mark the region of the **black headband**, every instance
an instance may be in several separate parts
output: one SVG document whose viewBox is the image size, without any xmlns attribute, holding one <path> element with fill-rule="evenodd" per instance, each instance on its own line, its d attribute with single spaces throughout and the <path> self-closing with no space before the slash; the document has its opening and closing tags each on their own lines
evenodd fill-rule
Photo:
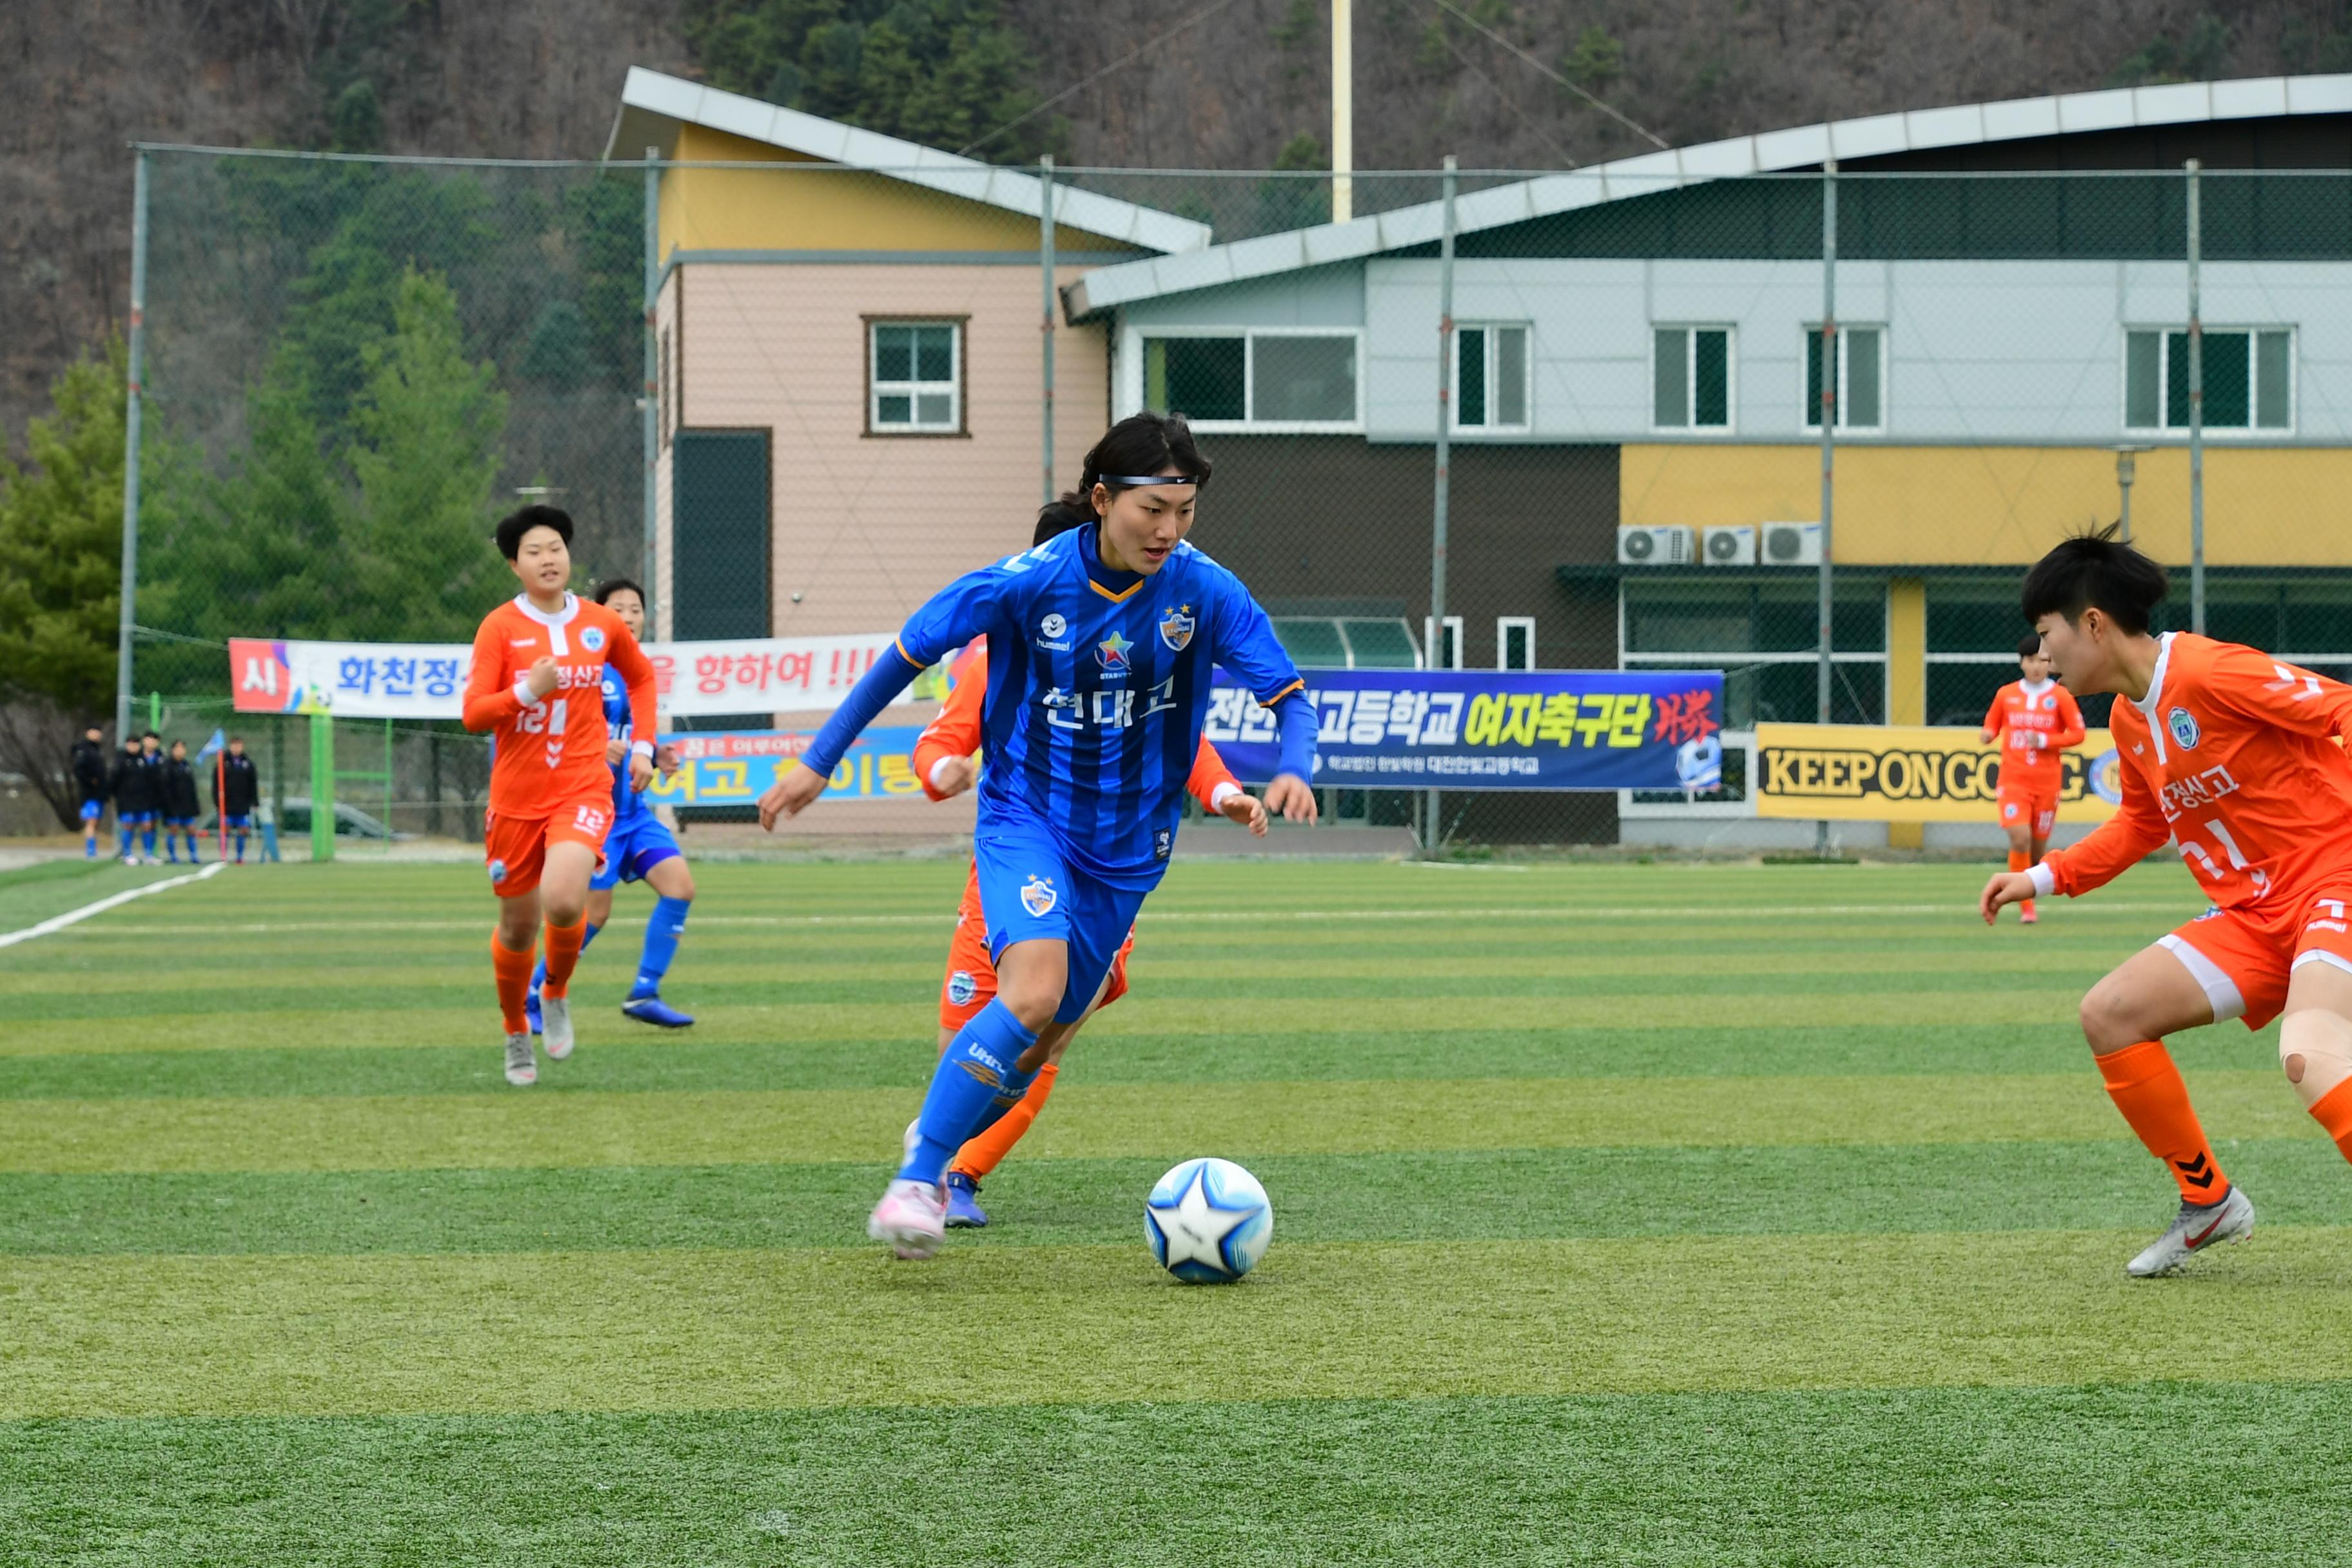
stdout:
<svg viewBox="0 0 2352 1568">
<path fill-rule="evenodd" d="M 1178 475 L 1142 477 L 1098 476 L 1097 483 L 1134 488 L 1171 485 L 1198 485 L 1201 481 L 1197 476 Z"/>
</svg>

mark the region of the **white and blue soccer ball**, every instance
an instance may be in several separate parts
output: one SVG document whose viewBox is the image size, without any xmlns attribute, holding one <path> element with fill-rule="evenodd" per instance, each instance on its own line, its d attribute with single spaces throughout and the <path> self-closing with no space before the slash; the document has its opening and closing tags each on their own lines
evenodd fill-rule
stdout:
<svg viewBox="0 0 2352 1568">
<path fill-rule="evenodd" d="M 1154 1258 L 1168 1271 L 1187 1283 L 1229 1282 L 1244 1277 L 1261 1259 L 1273 1235 L 1273 1212 L 1264 1186 L 1241 1165 L 1219 1158 L 1196 1158 L 1178 1164 L 1160 1178 L 1147 1199 L 1144 1231 Z"/>
</svg>

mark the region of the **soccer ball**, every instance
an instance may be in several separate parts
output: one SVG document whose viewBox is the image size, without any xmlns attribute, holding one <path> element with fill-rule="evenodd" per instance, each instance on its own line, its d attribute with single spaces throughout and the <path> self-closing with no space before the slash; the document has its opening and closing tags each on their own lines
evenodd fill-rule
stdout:
<svg viewBox="0 0 2352 1568">
<path fill-rule="evenodd" d="M 1186 1283 L 1230 1282 L 1247 1273 L 1261 1258 L 1272 1237 L 1273 1216 L 1270 1202 L 1261 1184 L 1243 1167 L 1221 1158 L 1196 1158 L 1179 1164 L 1161 1176 L 1147 1200 L 1144 1232 L 1156 1261 Z"/>
</svg>

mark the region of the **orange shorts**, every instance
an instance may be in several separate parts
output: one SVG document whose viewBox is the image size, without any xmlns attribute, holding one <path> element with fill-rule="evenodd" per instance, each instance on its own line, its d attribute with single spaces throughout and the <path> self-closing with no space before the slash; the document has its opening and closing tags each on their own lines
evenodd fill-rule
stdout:
<svg viewBox="0 0 2352 1568">
<path fill-rule="evenodd" d="M 527 817 L 487 811 L 485 817 L 485 861 L 494 890 L 500 898 L 519 897 L 535 889 L 541 881 L 547 846 L 557 843 L 581 843 L 593 850 L 599 870 L 604 865 L 604 846 L 612 821 L 613 801 L 608 784 L 577 795 L 554 805 L 546 815 Z"/>
<path fill-rule="evenodd" d="M 987 924 L 981 906 L 976 870 L 969 880 L 959 912 L 940 996 L 940 1021 L 942 1028 L 951 1033 L 958 1031 L 992 1000 L 997 991 L 997 975 L 988 949 Z M 1099 1006 L 1108 1006 L 1128 990 L 1127 962 L 1135 942 L 1131 929 L 1111 964 Z"/>
<path fill-rule="evenodd" d="M 2324 963 L 2352 973 L 2352 922 L 2346 914 L 2352 903 L 2352 879 L 2320 883 L 2315 893 L 2266 900 L 2264 909 L 2211 910 L 2160 939 L 2158 943 L 2175 954 L 2204 989 L 2218 1021 L 2241 1016 L 2251 1030 L 2263 1026 L 2283 1012 L 2293 972 L 2307 963 Z"/>
<path fill-rule="evenodd" d="M 2021 778 L 2014 784 L 2009 782 L 2005 764 L 2003 779 L 1996 794 L 2000 824 L 2005 831 L 2023 823 L 2033 838 L 2047 839 L 2053 829 L 2060 795 L 2060 781 L 2054 776 L 2046 780 Z"/>
</svg>

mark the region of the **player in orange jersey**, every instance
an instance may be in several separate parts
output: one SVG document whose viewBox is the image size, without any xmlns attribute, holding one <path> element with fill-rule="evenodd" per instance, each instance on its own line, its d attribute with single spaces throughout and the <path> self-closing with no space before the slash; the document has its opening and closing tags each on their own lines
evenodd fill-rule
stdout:
<svg viewBox="0 0 2352 1568">
<path fill-rule="evenodd" d="M 561 1061 L 574 1047 L 567 988 L 582 946 L 589 881 L 600 866 L 614 805 L 602 683 L 607 664 L 626 682 L 635 736 L 628 764 L 631 787 L 642 790 L 651 778 L 656 700 L 653 667 L 619 616 L 570 593 L 572 520 L 559 509 L 533 504 L 501 520 L 495 537 L 524 591 L 486 616 L 477 634 L 462 714 L 467 730 L 493 733 L 493 760 L 484 831 L 488 876 L 501 904 L 490 951 L 505 1029 L 506 1079 L 518 1087 L 536 1081 L 536 1065 L 525 1009 L 542 913 L 546 923 L 547 971 L 541 1003 L 547 1055 Z"/>
<path fill-rule="evenodd" d="M 2033 895 L 2081 895 L 2108 881 L 2171 839 L 2212 907 L 2111 972 L 2081 1005 L 2082 1026 L 2118 1110 L 2178 1183 L 2182 1205 L 2173 1226 L 2126 1266 L 2134 1277 L 2168 1272 L 2214 1243 L 2242 1239 L 2254 1226 L 2253 1205 L 2221 1170 L 2162 1038 L 2179 1030 L 2236 1016 L 2256 1028 L 2284 1015 L 2279 1053 L 2285 1076 L 2311 1114 L 2352 1159 L 2352 763 L 2337 742 L 2352 729 L 2352 689 L 2245 647 L 2181 632 L 2150 636 L 2149 614 L 2167 591 L 2163 571 L 2108 532 L 2063 542 L 2029 573 L 2021 597 L 2059 678 L 2075 691 L 2116 694 L 2110 723 L 2119 761 L 2123 799 L 2116 816 L 2028 871 L 1996 874 L 1979 899 L 1983 918 Z"/>
<path fill-rule="evenodd" d="M 2021 680 L 2003 686 L 1992 700 L 1979 736 L 1983 742 L 2002 744 L 1996 806 L 2010 845 L 2009 870 L 2021 871 L 2041 860 L 2054 826 L 2063 776 L 2062 752 L 2083 739 L 2086 731 L 2074 697 L 2051 677 L 2051 663 L 2038 634 L 2028 633 L 2017 645 Z M 2038 917 L 2032 899 L 2021 904 L 2021 923 L 2033 924 Z"/>
</svg>

